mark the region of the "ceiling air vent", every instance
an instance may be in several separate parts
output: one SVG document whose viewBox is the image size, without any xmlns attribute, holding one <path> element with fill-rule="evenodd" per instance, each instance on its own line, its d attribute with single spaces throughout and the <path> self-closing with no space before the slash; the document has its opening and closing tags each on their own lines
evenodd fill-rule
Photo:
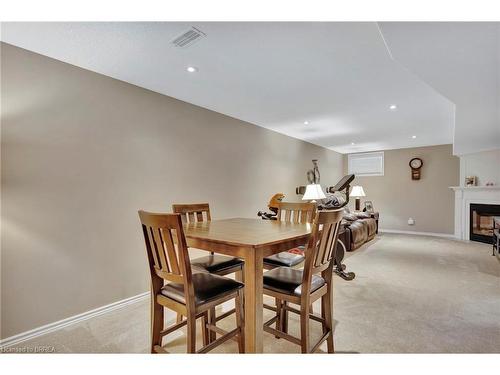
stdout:
<svg viewBox="0 0 500 375">
<path fill-rule="evenodd" d="M 172 42 L 175 47 L 184 48 L 186 48 L 190 46 L 200 40 L 206 36 L 207 35 L 200 30 L 194 27 L 193 27 L 181 35 L 175 38 Z"/>
</svg>

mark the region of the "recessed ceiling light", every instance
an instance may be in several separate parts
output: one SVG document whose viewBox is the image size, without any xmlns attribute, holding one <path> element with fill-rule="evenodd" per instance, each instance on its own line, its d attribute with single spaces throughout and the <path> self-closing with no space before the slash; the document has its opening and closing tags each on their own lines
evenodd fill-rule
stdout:
<svg viewBox="0 0 500 375">
<path fill-rule="evenodd" d="M 355 142 L 351 142 L 351 145 L 355 145 Z"/>
<path fill-rule="evenodd" d="M 310 123 L 308 121 L 304 121 L 304 125 L 308 125 Z"/>
<path fill-rule="evenodd" d="M 414 135 L 413 134 L 412 139 L 416 139 L 417 137 L 418 136 Z"/>
<path fill-rule="evenodd" d="M 390 105 L 389 109 L 393 111 L 397 110 L 397 106 L 393 104 L 394 105 Z"/>
<path fill-rule="evenodd" d="M 193 66 L 188 66 L 186 70 L 191 73 L 197 72 L 198 70 L 199 69 Z"/>
</svg>

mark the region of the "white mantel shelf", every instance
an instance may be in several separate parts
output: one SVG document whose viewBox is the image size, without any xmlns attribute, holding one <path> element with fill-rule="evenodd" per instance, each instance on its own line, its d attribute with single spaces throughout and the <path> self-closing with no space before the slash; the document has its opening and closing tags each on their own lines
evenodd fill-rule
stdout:
<svg viewBox="0 0 500 375">
<path fill-rule="evenodd" d="M 468 191 L 472 191 L 491 190 L 500 190 L 500 185 L 495 185 L 493 186 L 476 186 L 468 187 L 458 186 L 454 186 L 448 187 L 451 189 L 455 190 L 455 191 L 459 190 Z"/>
</svg>

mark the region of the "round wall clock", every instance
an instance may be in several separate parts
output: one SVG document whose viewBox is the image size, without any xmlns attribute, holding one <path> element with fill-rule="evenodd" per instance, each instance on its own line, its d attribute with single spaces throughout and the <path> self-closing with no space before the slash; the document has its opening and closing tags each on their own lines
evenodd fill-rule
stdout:
<svg viewBox="0 0 500 375">
<path fill-rule="evenodd" d="M 421 175 L 421 167 L 423 166 L 423 162 L 422 159 L 418 158 L 414 158 L 410 160 L 409 165 L 411 169 L 411 172 L 412 180 L 419 180 Z"/>
</svg>

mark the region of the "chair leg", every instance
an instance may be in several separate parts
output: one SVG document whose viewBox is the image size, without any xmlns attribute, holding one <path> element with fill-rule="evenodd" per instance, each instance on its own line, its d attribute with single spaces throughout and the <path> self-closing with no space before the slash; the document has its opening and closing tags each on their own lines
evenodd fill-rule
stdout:
<svg viewBox="0 0 500 375">
<path fill-rule="evenodd" d="M 244 318 L 243 301 L 243 297 L 244 295 L 242 290 L 240 289 L 235 300 L 235 307 L 236 325 L 240 328 L 240 332 L 238 336 L 238 345 L 239 353 L 245 353 L 244 342 L 244 326 L 245 322 Z"/>
<path fill-rule="evenodd" d="M 288 320 L 289 314 L 286 308 L 288 306 L 288 302 L 287 301 L 283 301 L 283 303 L 281 311 L 281 331 L 284 333 L 288 333 Z"/>
<path fill-rule="evenodd" d="M 156 302 L 154 297 L 152 297 L 151 302 L 151 353 L 156 353 L 154 349 L 155 346 L 161 346 L 161 341 L 162 341 L 160 333 L 164 328 L 164 307 Z"/>
<path fill-rule="evenodd" d="M 322 296 L 321 299 L 321 316 L 323 320 L 322 325 L 322 331 L 324 335 L 328 330 L 328 324 L 326 321 L 326 314 L 325 314 L 327 310 L 325 307 L 326 302 L 327 304 L 326 297 L 327 296 Z"/>
<path fill-rule="evenodd" d="M 209 321 L 208 316 L 208 312 L 205 312 L 202 316 L 201 320 L 201 324 L 203 341 L 203 346 L 205 346 L 209 344 L 209 331 L 207 327 L 207 325 Z"/>
<path fill-rule="evenodd" d="M 244 275 L 243 270 L 239 270 L 235 272 L 235 280 L 239 281 L 240 282 L 244 283 Z"/>
<path fill-rule="evenodd" d="M 242 269 L 238 271 L 235 272 L 235 280 L 241 282 L 243 285 L 244 283 L 244 269 L 242 266 Z M 244 296 L 243 299 L 243 304 L 242 308 L 244 308 Z"/>
<path fill-rule="evenodd" d="M 151 298 L 150 302 L 151 316 L 151 353 L 156 353 L 155 346 L 161 346 L 162 340 L 160 333 L 164 328 L 164 307 L 157 302 L 156 297 L 160 290 L 163 286 L 163 280 L 157 277 L 153 277 L 151 281 Z"/>
<path fill-rule="evenodd" d="M 209 324 L 215 326 L 216 324 L 216 315 L 215 308 L 211 308 L 208 312 L 208 316 Z M 209 343 L 210 343 L 216 340 L 216 333 L 211 330 L 209 330 L 209 334 L 208 339 Z"/>
<path fill-rule="evenodd" d="M 282 313 L 282 302 L 280 299 L 276 298 L 275 297 L 276 313 L 276 318 L 277 316 L 276 324 L 276 330 L 281 331 L 282 329 L 282 319 L 281 321 Z M 279 336 L 275 336 L 275 338 L 280 339 L 280 337 Z"/>
<path fill-rule="evenodd" d="M 190 314 L 187 318 L 187 352 L 190 353 L 196 353 L 196 317 L 194 314 Z"/>
<path fill-rule="evenodd" d="M 327 339 L 327 345 L 328 353 L 334 353 L 333 327 L 333 307 L 332 290 L 329 288 L 328 292 L 323 296 L 321 300 L 322 306 L 322 316 L 326 323 L 324 329 L 324 333 L 326 329 L 331 332 Z"/>
<path fill-rule="evenodd" d="M 310 305 L 308 304 L 301 304 L 301 310 L 300 308 L 301 314 L 300 314 L 301 348 L 301 352 L 304 353 L 309 353 L 310 342 L 309 333 L 309 309 Z"/>
</svg>

